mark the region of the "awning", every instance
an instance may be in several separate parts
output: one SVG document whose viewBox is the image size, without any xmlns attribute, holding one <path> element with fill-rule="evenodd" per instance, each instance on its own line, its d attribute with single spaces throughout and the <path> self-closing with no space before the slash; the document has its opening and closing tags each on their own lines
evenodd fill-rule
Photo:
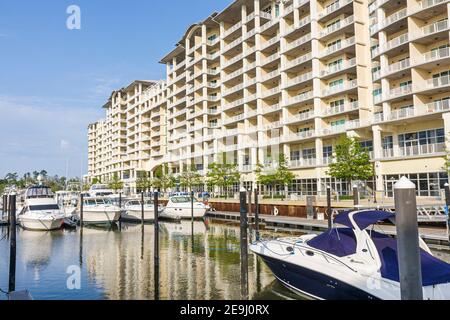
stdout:
<svg viewBox="0 0 450 320">
<path fill-rule="evenodd" d="M 387 220 L 396 216 L 393 213 L 385 211 L 377 210 L 364 210 L 362 211 L 347 211 L 340 214 L 334 219 L 334 223 L 343 225 L 354 229 L 355 227 L 350 219 L 350 215 L 352 215 L 354 221 L 359 229 L 363 230 L 370 226 L 379 222 Z"/>
</svg>

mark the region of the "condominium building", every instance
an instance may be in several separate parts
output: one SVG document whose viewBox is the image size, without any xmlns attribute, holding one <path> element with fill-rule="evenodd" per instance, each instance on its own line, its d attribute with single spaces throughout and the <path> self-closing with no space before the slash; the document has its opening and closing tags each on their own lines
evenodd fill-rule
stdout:
<svg viewBox="0 0 450 320">
<path fill-rule="evenodd" d="M 194 164 L 203 175 L 209 164 L 219 161 L 225 151 L 228 160 L 237 163 L 242 174 L 242 184 L 248 187 L 255 183 L 256 163 L 272 163 L 280 152 L 289 158 L 289 167 L 297 177 L 289 191 L 300 194 L 322 193 L 328 184 L 337 192 L 347 193 L 347 183 L 329 178 L 327 173 L 338 138 L 344 134 L 356 137 L 370 150 L 376 174 L 374 180 L 366 182 L 369 188 L 383 191 L 391 197 L 393 183 L 402 175 L 406 175 L 418 185 L 418 196 L 437 196 L 448 178 L 443 169 L 446 137 L 450 133 L 449 92 L 450 53 L 448 16 L 450 9 L 449 1 L 437 0 L 379 0 L 374 2 L 343 0 L 333 1 L 305 0 L 281 1 L 259 0 L 236 0 L 220 13 L 214 13 L 205 20 L 189 27 L 175 48 L 160 60 L 167 68 L 166 84 L 159 94 L 165 100 L 160 106 L 167 116 L 161 126 L 167 129 L 167 144 L 161 161 L 168 164 L 173 173 L 179 173 Z M 95 144 L 90 143 L 90 168 L 98 173 L 105 161 L 110 160 L 103 150 L 102 132 L 108 121 L 97 123 L 90 128 L 90 137 Z M 153 148 L 146 153 L 140 153 L 141 161 L 134 171 L 152 170 Z M 127 116 L 127 127 L 135 123 Z"/>
</svg>

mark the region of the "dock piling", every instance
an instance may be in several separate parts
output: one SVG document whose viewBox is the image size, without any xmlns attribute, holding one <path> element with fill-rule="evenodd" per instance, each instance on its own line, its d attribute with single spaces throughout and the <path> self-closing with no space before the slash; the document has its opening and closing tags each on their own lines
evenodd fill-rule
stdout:
<svg viewBox="0 0 450 320">
<path fill-rule="evenodd" d="M 158 206 L 159 208 L 158 201 L 158 191 L 154 191 L 154 213 L 155 211 L 154 217 L 155 215 L 154 224 L 154 283 L 155 287 L 154 290 L 154 294 L 155 300 L 159 300 L 159 215 Z"/>
<path fill-rule="evenodd" d="M 449 239 L 449 246 L 450 244 L 450 211 L 449 213 L 450 205 L 450 188 L 448 183 L 445 183 L 444 187 L 445 193 L 445 200 L 446 204 L 445 208 L 445 212 L 447 216 L 447 235 Z"/>
<path fill-rule="evenodd" d="M 359 190 L 357 185 L 354 185 L 353 188 L 353 197 L 354 205 L 354 209 L 357 210 L 359 206 Z"/>
<path fill-rule="evenodd" d="M 248 226 L 247 205 L 247 190 L 243 188 L 240 193 L 240 235 L 241 269 L 241 296 L 243 300 L 248 300 L 249 296 L 248 291 L 248 243 L 247 230 Z"/>
<path fill-rule="evenodd" d="M 144 222 L 144 202 L 145 204 L 144 199 L 144 192 L 141 192 L 141 222 L 143 226 Z"/>
<path fill-rule="evenodd" d="M 332 217 L 331 200 L 331 187 L 329 186 L 327 186 L 327 213 L 328 223 L 328 227 L 331 231 L 332 227 Z"/>
<path fill-rule="evenodd" d="M 80 196 L 80 227 L 83 228 L 84 219 L 84 215 L 83 210 L 84 210 L 83 206 L 84 208 L 84 196 L 82 193 Z"/>
<path fill-rule="evenodd" d="M 10 195 L 9 200 L 10 226 L 9 224 L 10 232 L 10 255 L 9 276 L 9 287 L 8 292 L 15 292 L 16 264 L 16 195 Z"/>
<path fill-rule="evenodd" d="M 416 194 L 415 184 L 405 177 L 403 177 L 394 185 L 395 215 L 397 234 L 398 257 L 401 295 L 401 300 L 423 300 L 422 281 L 418 225 L 417 217 Z"/>
<path fill-rule="evenodd" d="M 7 214 L 8 208 L 7 206 L 8 202 L 8 197 L 7 195 L 3 195 L 2 212 L 2 221 L 4 218 L 5 214 Z"/>
<path fill-rule="evenodd" d="M 259 210 L 260 212 L 259 203 L 259 192 L 258 188 L 255 188 L 255 227 L 256 241 L 258 241 L 260 240 L 259 227 Z"/>
</svg>

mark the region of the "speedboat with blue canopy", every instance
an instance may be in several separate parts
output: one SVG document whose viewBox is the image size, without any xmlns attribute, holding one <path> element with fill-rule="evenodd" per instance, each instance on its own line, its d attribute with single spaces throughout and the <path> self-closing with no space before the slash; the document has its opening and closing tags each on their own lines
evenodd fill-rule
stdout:
<svg viewBox="0 0 450 320">
<path fill-rule="evenodd" d="M 293 238 L 282 238 L 274 240 L 258 241 L 251 245 L 250 249 L 264 260 L 275 276 L 283 285 L 299 294 L 315 299 L 336 300 L 362 299 L 367 300 L 401 300 L 397 246 L 397 239 L 374 230 L 381 222 L 390 222 L 395 223 L 395 215 L 390 212 L 376 210 L 345 211 L 335 217 L 333 228 L 319 235 L 305 235 Z M 450 299 L 450 264 L 435 258 L 423 240 L 419 237 L 423 292 L 424 299 L 428 300 L 443 299 Z"/>
</svg>

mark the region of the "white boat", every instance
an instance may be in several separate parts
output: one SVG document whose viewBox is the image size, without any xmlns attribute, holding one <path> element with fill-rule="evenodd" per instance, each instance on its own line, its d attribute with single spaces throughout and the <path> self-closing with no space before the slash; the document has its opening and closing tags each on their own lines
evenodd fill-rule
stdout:
<svg viewBox="0 0 450 320">
<path fill-rule="evenodd" d="M 121 215 L 122 220 L 135 221 L 142 221 L 142 204 L 141 200 L 135 199 L 134 200 L 130 200 L 125 203 L 124 210 Z M 154 210 L 154 204 L 152 200 L 144 200 L 144 222 L 150 222 L 154 221 L 155 217 Z M 160 204 L 157 212 L 161 212 L 163 208 Z"/>
<path fill-rule="evenodd" d="M 106 198 L 100 198 L 98 197 L 94 198 L 83 198 L 83 224 L 111 224 L 116 222 L 120 219 L 121 209 L 117 206 L 113 205 L 110 199 Z M 78 208 L 78 213 L 80 220 L 80 208 Z"/>
<path fill-rule="evenodd" d="M 178 216 L 182 219 L 191 219 L 192 214 L 191 205 L 191 196 L 174 196 L 170 197 L 167 205 L 164 209 L 162 213 L 162 217 L 169 216 Z M 199 219 L 203 218 L 209 208 L 210 207 L 194 198 L 193 209 L 193 213 L 194 219 Z"/>
<path fill-rule="evenodd" d="M 18 221 L 21 227 L 28 230 L 43 231 L 47 231 L 59 229 L 63 226 L 65 215 L 64 211 L 59 206 L 50 188 L 45 186 L 40 185 L 28 188 L 25 193 L 24 204 L 18 216 Z"/>
<path fill-rule="evenodd" d="M 103 197 L 110 196 L 114 194 L 113 190 L 109 189 L 106 184 L 93 184 L 89 190 L 89 195 L 92 197 Z"/>
<path fill-rule="evenodd" d="M 288 288 L 299 294 L 308 296 L 315 299 L 336 300 L 340 299 L 397 300 L 401 298 L 397 252 L 397 240 L 383 233 L 374 231 L 373 226 L 379 222 L 388 219 L 392 222 L 394 215 L 390 212 L 371 210 L 343 212 L 335 218 L 334 222 L 346 227 L 333 228 L 319 235 L 306 235 L 294 238 L 285 238 L 267 241 L 259 241 L 252 244 L 249 248 L 264 260 L 278 280 Z M 430 250 L 423 240 L 419 238 L 423 289 L 423 296 L 425 300 L 432 299 L 450 299 L 450 265 L 433 256 Z"/>
</svg>

